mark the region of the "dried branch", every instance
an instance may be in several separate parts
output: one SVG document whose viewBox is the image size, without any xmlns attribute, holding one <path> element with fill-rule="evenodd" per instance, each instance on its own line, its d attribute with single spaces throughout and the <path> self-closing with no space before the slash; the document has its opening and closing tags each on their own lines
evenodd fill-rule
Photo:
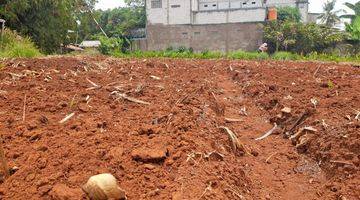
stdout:
<svg viewBox="0 0 360 200">
<path fill-rule="evenodd" d="M 26 102 L 27 96 L 25 93 L 24 97 L 23 108 L 23 114 L 22 118 L 23 122 L 25 122 L 26 116 Z"/>
<path fill-rule="evenodd" d="M 278 127 L 276 123 L 275 123 L 273 128 L 264 134 L 264 135 L 260 137 L 255 139 L 255 140 L 259 141 L 257 140 L 262 140 L 266 138 L 272 134 L 276 129 Z"/>
<path fill-rule="evenodd" d="M 72 118 L 75 114 L 76 113 L 72 113 L 68 115 L 60 121 L 58 122 L 61 124 L 65 123 L 67 121 Z"/>
<path fill-rule="evenodd" d="M 149 105 L 152 103 L 147 102 L 131 97 L 128 96 L 124 93 L 120 93 L 116 91 L 111 94 L 115 94 L 118 98 L 118 99 L 121 98 L 127 100 L 131 102 L 137 103 L 140 104 Z"/>
<path fill-rule="evenodd" d="M 229 118 L 225 118 L 226 123 L 227 122 L 231 122 L 229 123 L 234 122 L 241 122 L 245 121 L 241 119 Z"/>
<path fill-rule="evenodd" d="M 239 150 L 238 149 L 247 153 L 249 153 L 246 150 L 245 146 L 240 142 L 236 134 L 227 127 L 222 126 L 218 128 L 225 130 L 226 131 L 228 135 L 230 140 L 231 140 L 232 146 L 233 151 Z"/>
</svg>

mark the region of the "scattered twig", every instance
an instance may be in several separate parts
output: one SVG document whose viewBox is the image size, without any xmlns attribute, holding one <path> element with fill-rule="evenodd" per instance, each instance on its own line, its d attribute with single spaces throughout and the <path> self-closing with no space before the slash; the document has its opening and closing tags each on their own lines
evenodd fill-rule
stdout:
<svg viewBox="0 0 360 200">
<path fill-rule="evenodd" d="M 121 98 L 127 100 L 131 102 L 132 102 L 140 104 L 149 105 L 152 103 L 147 102 L 131 97 L 128 96 L 124 93 L 120 93 L 116 91 L 111 94 L 116 94 L 118 98 Z"/>
<path fill-rule="evenodd" d="M 321 66 L 318 66 L 316 70 L 313 74 L 314 78 L 315 77 L 319 70 Z"/>
<path fill-rule="evenodd" d="M 246 116 L 248 116 L 248 114 L 246 110 L 246 109 L 245 105 L 244 107 L 240 109 L 240 114 Z"/>
<path fill-rule="evenodd" d="M 209 182 L 209 184 L 205 189 L 201 196 L 200 195 L 199 200 L 203 198 L 206 193 L 212 190 L 212 182 Z"/>
<path fill-rule="evenodd" d="M 91 90 L 99 88 L 101 88 L 101 86 L 100 86 L 87 78 L 85 79 L 92 85 L 94 86 L 92 87 L 87 89 L 87 90 Z"/>
<path fill-rule="evenodd" d="M 272 134 L 276 129 L 278 127 L 276 123 L 275 123 L 273 128 L 264 134 L 264 135 L 260 137 L 255 139 L 255 140 L 259 141 L 257 140 L 262 140 L 266 138 Z"/>
<path fill-rule="evenodd" d="M 58 122 L 61 124 L 65 123 L 67 121 L 72 118 L 75 114 L 76 113 L 72 113 L 68 115 L 60 121 Z"/>
<path fill-rule="evenodd" d="M 276 152 L 272 154 L 266 159 L 266 161 L 264 162 L 269 163 L 270 163 L 270 159 L 279 152 Z"/>
<path fill-rule="evenodd" d="M 354 119 L 356 120 L 360 120 L 360 111 L 353 109 L 356 113 L 355 112 L 356 115 Z"/>
<path fill-rule="evenodd" d="M 23 122 L 25 122 L 26 116 L 26 102 L 27 96 L 25 93 L 24 97 L 23 108 L 23 114 L 22 118 Z"/>
<path fill-rule="evenodd" d="M 322 119 L 322 125 L 324 129 L 328 128 L 330 126 L 324 121 L 326 120 Z"/>
<path fill-rule="evenodd" d="M 316 98 L 313 98 L 310 100 L 311 102 L 314 106 L 314 108 L 316 108 L 319 102 L 318 101 Z"/>
<path fill-rule="evenodd" d="M 310 112 L 306 110 L 296 121 L 286 133 L 287 136 L 292 135 L 293 130 L 302 122 L 308 117 L 309 117 L 310 113 Z"/>
<path fill-rule="evenodd" d="M 232 145 L 232 148 L 235 152 L 238 149 L 243 151 L 247 153 L 249 153 L 246 150 L 245 146 L 241 143 L 235 133 L 232 131 L 227 127 L 222 126 L 218 128 L 225 130 L 227 133 L 231 141 Z"/>
<path fill-rule="evenodd" d="M 229 123 L 234 122 L 243 122 L 243 120 L 241 119 L 229 118 L 225 118 L 226 123 L 227 122 L 231 122 Z"/>
<path fill-rule="evenodd" d="M 150 77 L 155 80 L 161 80 L 161 78 L 153 75 L 150 76 Z"/>
<path fill-rule="evenodd" d="M 1 166 L 5 174 L 5 178 L 10 176 L 10 173 L 7 163 L 4 150 L 3 147 L 3 141 L 1 137 L 0 138 L 0 158 Z"/>
<path fill-rule="evenodd" d="M 354 166 L 354 164 L 346 161 L 337 161 L 331 160 L 330 163 L 341 164 L 345 165 L 349 165 Z"/>
</svg>

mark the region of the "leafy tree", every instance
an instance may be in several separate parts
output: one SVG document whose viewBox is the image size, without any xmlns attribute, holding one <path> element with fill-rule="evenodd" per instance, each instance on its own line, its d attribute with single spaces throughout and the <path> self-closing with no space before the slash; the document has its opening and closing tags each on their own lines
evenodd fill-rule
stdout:
<svg viewBox="0 0 360 200">
<path fill-rule="evenodd" d="M 358 15 L 359 17 L 360 15 L 360 1 L 354 4 L 349 3 L 345 3 L 346 6 L 352 10 L 353 10 L 354 14 L 348 14 L 340 16 L 342 18 L 348 18 L 352 20 L 352 23 Z"/>
<path fill-rule="evenodd" d="M 298 22 L 300 22 L 301 18 L 301 16 L 300 12 L 298 8 L 290 7 L 279 7 L 278 9 L 277 7 L 278 16 L 278 20 L 280 21 L 284 21 L 288 20 Z"/>
<path fill-rule="evenodd" d="M 323 7 L 324 13 L 319 16 L 319 18 L 321 21 L 321 23 L 329 27 L 333 27 L 335 25 L 340 22 L 340 16 L 339 18 L 338 14 L 343 11 L 341 10 L 334 10 L 335 8 L 336 0 L 331 0 L 325 3 L 324 3 Z"/>
<path fill-rule="evenodd" d="M 338 31 L 327 26 L 320 26 L 313 23 L 309 24 L 305 24 L 297 22 L 289 21 L 281 22 L 280 20 L 275 22 L 270 22 L 265 26 L 264 31 L 264 40 L 268 43 L 270 47 L 270 51 L 290 51 L 296 53 L 302 54 L 306 54 L 310 53 L 314 51 L 321 52 L 328 47 L 332 47 L 339 42 L 343 41 L 346 37 L 346 34 Z"/>
<path fill-rule="evenodd" d="M 124 0 L 124 1 L 128 6 L 133 7 L 144 7 L 145 5 L 145 0 Z"/>
<path fill-rule="evenodd" d="M 10 28 L 17 31 L 23 35 L 28 35 L 41 49 L 44 53 L 51 53 L 57 50 L 60 46 L 60 45 L 68 42 L 68 30 L 72 30 L 76 28 L 76 15 L 80 13 L 84 12 L 85 8 L 91 7 L 95 4 L 96 0 L 16 0 L 2 0 L 0 3 L 0 18 L 6 19 Z"/>
<path fill-rule="evenodd" d="M 360 41 L 360 16 L 357 16 L 353 21 L 351 24 L 346 24 L 346 31 L 350 33 L 352 41 L 353 40 L 355 40 Z"/>
</svg>

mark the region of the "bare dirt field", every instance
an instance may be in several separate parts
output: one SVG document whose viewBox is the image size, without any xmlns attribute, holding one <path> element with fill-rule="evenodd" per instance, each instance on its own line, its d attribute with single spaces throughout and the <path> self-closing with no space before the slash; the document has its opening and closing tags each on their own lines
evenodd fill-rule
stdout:
<svg viewBox="0 0 360 200">
<path fill-rule="evenodd" d="M 84 57 L 49 57 L 51 58 L 6 60 L 1 62 L 4 68 L 0 70 L 0 133 L 5 154 L 12 175 L 7 178 L 2 177 L 0 183 L 0 199 L 12 200 L 35 199 L 87 199 L 80 187 L 93 175 L 104 173 L 114 174 L 129 200 L 147 199 L 200 200 L 208 199 L 301 200 L 323 199 L 360 200 L 360 68 L 351 65 L 326 63 L 297 62 L 169 59 L 117 59 L 105 57 L 90 58 Z M 259 138 L 266 133 L 272 133 L 267 137 Z"/>
</svg>

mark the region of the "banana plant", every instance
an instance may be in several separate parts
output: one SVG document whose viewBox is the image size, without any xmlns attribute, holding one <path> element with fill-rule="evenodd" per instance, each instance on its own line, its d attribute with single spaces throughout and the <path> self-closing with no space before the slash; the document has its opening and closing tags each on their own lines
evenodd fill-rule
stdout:
<svg viewBox="0 0 360 200">
<path fill-rule="evenodd" d="M 354 14 L 346 14 L 339 16 L 342 18 L 346 18 L 351 19 L 351 23 L 352 22 L 357 18 L 355 17 L 360 16 L 360 1 L 358 1 L 358 2 L 354 4 L 348 3 L 343 4 L 346 6 L 354 12 Z"/>
</svg>

